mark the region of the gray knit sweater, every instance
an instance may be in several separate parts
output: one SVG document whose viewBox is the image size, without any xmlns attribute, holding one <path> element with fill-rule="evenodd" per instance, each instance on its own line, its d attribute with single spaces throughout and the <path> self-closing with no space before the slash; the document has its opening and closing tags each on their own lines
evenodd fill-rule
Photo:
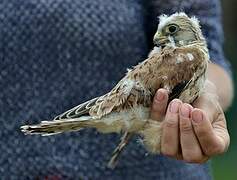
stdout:
<svg viewBox="0 0 237 180">
<path fill-rule="evenodd" d="M 207 38 L 212 60 L 228 70 L 228 65 L 224 59 L 222 50 L 223 36 L 220 15 L 220 3 L 216 0 L 108 0 L 0 0 L 0 139 L 0 179 L 125 179 L 141 179 L 179 180 L 210 179 L 208 165 L 189 164 L 162 156 L 147 155 L 143 147 L 136 142 L 135 137 L 124 152 L 116 169 L 112 171 L 105 166 L 111 153 L 119 141 L 119 134 L 102 135 L 93 130 L 84 130 L 80 132 L 68 133 L 49 137 L 25 136 L 19 131 L 20 125 L 27 123 L 35 123 L 43 119 L 49 119 L 62 112 L 84 101 L 107 92 L 126 73 L 126 68 L 134 65 L 145 58 L 152 45 L 152 38 L 158 22 L 156 16 L 162 13 L 170 14 L 179 11 L 184 11 L 188 14 L 197 16 L 201 21 L 204 33 Z"/>
</svg>

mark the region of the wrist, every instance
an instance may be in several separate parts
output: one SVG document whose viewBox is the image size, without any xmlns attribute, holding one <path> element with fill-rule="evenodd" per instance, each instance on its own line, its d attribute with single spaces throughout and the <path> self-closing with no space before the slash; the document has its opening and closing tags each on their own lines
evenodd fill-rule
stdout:
<svg viewBox="0 0 237 180">
<path fill-rule="evenodd" d="M 232 80 L 228 74 L 223 68 L 218 65 L 211 63 L 210 63 L 208 67 L 208 73 L 207 79 L 206 92 L 209 92 L 213 94 L 216 94 L 218 98 L 218 100 L 223 110 L 225 110 L 230 106 L 233 99 L 233 85 Z M 209 85 L 211 84 L 207 81 L 209 81 L 214 85 Z"/>
<path fill-rule="evenodd" d="M 202 93 L 201 92 L 201 97 L 202 97 L 207 100 L 215 101 L 219 102 L 219 98 L 220 100 L 216 85 L 211 81 L 207 79 L 204 85 L 204 89 Z"/>
</svg>

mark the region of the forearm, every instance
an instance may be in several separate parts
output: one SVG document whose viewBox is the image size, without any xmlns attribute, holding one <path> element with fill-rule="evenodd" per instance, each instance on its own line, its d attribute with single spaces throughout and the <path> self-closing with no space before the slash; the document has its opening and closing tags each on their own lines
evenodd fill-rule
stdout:
<svg viewBox="0 0 237 180">
<path fill-rule="evenodd" d="M 212 82 L 214 85 L 214 87 L 210 85 L 207 87 L 207 91 L 212 92 L 210 93 L 215 93 L 218 97 L 219 102 L 224 111 L 225 110 L 231 105 L 231 104 L 233 97 L 233 84 L 232 80 L 228 74 L 223 68 L 218 65 L 211 63 L 210 62 L 208 69 L 208 80 Z"/>
</svg>

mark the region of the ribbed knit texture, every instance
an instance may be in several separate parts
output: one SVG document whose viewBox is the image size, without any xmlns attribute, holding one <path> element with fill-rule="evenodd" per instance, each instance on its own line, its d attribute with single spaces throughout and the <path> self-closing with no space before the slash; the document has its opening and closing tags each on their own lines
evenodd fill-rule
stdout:
<svg viewBox="0 0 237 180">
<path fill-rule="evenodd" d="M 210 179 L 209 171 L 207 165 L 188 164 L 161 156 L 146 155 L 146 151 L 134 138 L 124 152 L 116 169 L 112 171 L 105 166 L 112 152 L 119 140 L 119 135 L 114 134 L 106 135 L 100 134 L 93 130 L 84 130 L 80 132 L 68 133 L 49 137 L 25 136 L 18 130 L 20 126 L 27 123 L 35 123 L 43 119 L 47 120 L 64 111 L 84 101 L 103 94 L 111 89 L 115 83 L 126 73 L 126 68 L 136 64 L 145 58 L 151 46 L 152 36 L 156 30 L 157 22 L 156 15 L 163 13 L 171 13 L 182 10 L 200 18 L 204 33 L 208 39 L 212 60 L 228 69 L 228 66 L 224 59 L 222 49 L 223 36 L 220 21 L 220 4 L 215 0 L 185 0 L 181 1 L 167 0 L 148 1 L 142 0 L 0 0 L 0 139 L 0 179 L 69 179 L 128 179 L 191 180 Z"/>
</svg>

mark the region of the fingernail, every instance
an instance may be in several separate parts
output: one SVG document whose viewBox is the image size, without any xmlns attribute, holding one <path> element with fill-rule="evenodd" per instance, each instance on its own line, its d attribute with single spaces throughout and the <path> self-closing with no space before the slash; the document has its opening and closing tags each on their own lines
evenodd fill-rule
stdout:
<svg viewBox="0 0 237 180">
<path fill-rule="evenodd" d="M 199 123 L 203 120 L 203 116 L 201 112 L 199 111 L 194 111 L 192 114 L 192 119 L 195 123 Z"/>
<path fill-rule="evenodd" d="M 178 112 L 180 103 L 179 103 L 175 101 L 173 101 L 173 103 L 172 101 L 169 109 L 171 113 L 177 113 Z"/>
<path fill-rule="evenodd" d="M 181 106 L 181 115 L 186 118 L 189 118 L 190 116 L 190 107 L 188 105 L 184 104 Z"/>
<path fill-rule="evenodd" d="M 161 102 L 162 101 L 163 101 L 165 97 L 163 93 L 159 91 L 156 93 L 156 97 L 155 97 L 157 101 Z"/>
</svg>

